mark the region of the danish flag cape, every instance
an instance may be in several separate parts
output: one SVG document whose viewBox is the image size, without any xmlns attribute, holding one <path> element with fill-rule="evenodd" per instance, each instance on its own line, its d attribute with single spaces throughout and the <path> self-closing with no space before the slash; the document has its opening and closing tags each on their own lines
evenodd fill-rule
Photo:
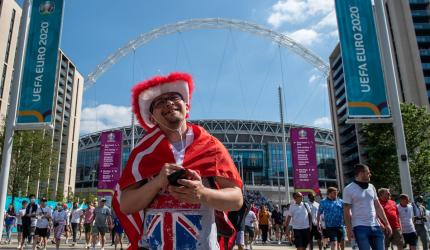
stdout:
<svg viewBox="0 0 430 250">
<path fill-rule="evenodd" d="M 175 159 L 167 139 L 164 134 L 157 126 L 148 131 L 131 153 L 115 191 L 113 202 L 113 207 L 131 243 L 130 249 L 137 249 L 139 240 L 143 237 L 143 225 L 144 215 L 142 211 L 127 215 L 121 212 L 119 203 L 121 194 L 121 190 L 143 180 L 150 178 L 159 173 L 165 163 L 175 163 Z M 239 187 L 242 187 L 242 181 L 238 172 L 226 148 L 217 139 L 212 136 L 205 130 L 197 125 L 187 124 L 189 129 L 192 129 L 194 134 L 194 142 L 186 148 L 183 164 L 184 168 L 197 171 L 203 177 L 223 177 L 229 179 Z M 220 246 L 222 250 L 224 246 Z"/>
</svg>

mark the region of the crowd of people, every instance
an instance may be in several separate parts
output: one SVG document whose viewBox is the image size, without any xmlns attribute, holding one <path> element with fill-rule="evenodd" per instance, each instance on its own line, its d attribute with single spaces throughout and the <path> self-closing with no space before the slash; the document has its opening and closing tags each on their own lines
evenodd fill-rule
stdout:
<svg viewBox="0 0 430 250">
<path fill-rule="evenodd" d="M 34 195 L 30 195 L 28 200 L 23 200 L 20 207 L 16 209 L 12 203 L 9 206 L 5 213 L 5 218 L 4 222 L 6 231 L 5 240 L 1 243 L 6 244 L 11 244 L 12 238 L 12 232 L 15 227 L 17 232 L 18 249 L 22 249 L 26 246 L 30 246 L 34 249 L 46 249 L 50 241 L 59 249 L 62 243 L 71 246 L 76 246 L 78 242 L 85 241 L 82 248 L 91 249 L 95 249 L 97 245 L 103 250 L 105 245 L 105 235 L 110 233 L 112 242 L 116 249 L 123 249 L 123 229 L 115 215 L 106 204 L 106 199 L 102 198 L 94 203 L 90 201 L 81 203 L 73 202 L 70 209 L 66 203 L 57 202 L 55 207 L 51 207 L 47 205 L 47 199 L 43 198 L 37 203 Z"/>
<path fill-rule="evenodd" d="M 328 187 L 326 199 L 319 195 L 319 203 L 313 193 L 308 193 L 308 199 L 305 203 L 303 193 L 297 192 L 293 193 L 293 201 L 289 204 L 280 208 L 276 204 L 271 211 L 267 205 L 251 203 L 249 211 L 244 220 L 244 241 L 239 240 L 235 241 L 239 249 L 252 249 L 252 245 L 256 242 L 278 244 L 294 244 L 298 250 L 313 249 L 315 242 L 319 249 L 344 249 L 346 240 L 349 240 L 353 249 L 374 249 L 378 250 L 394 248 L 401 249 L 408 247 L 412 250 L 416 249 L 419 239 L 423 250 L 428 250 L 430 227 L 429 223 L 430 217 L 430 211 L 426 209 L 426 204 L 422 196 L 415 197 L 415 201 L 411 202 L 407 194 L 399 194 L 399 204 L 391 199 L 391 194 L 389 188 L 379 188 L 377 192 L 375 188 L 370 182 L 370 171 L 368 166 L 359 163 L 355 167 L 355 180 L 345 187 L 342 198 L 339 197 L 339 190 L 334 187 Z"/>
</svg>

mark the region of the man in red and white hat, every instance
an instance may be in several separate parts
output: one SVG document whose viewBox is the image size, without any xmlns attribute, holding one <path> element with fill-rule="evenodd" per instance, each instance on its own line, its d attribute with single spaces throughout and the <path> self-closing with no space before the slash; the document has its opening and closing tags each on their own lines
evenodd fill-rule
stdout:
<svg viewBox="0 0 430 250">
<path fill-rule="evenodd" d="M 243 201 L 241 189 L 242 180 L 226 148 L 214 137 L 201 127 L 186 122 L 188 115 L 194 85 L 190 75 L 182 73 L 173 73 L 165 77 L 158 76 L 138 84 L 132 90 L 133 110 L 139 122 L 147 132 L 131 153 L 118 185 L 113 203 L 114 208 L 132 244 L 132 249 L 220 249 L 217 240 L 216 211 L 232 211 L 241 209 Z M 169 184 L 168 176 L 180 170 L 186 170 L 185 178 L 177 181 L 177 186 Z M 217 189 L 211 188 L 217 185 Z"/>
</svg>

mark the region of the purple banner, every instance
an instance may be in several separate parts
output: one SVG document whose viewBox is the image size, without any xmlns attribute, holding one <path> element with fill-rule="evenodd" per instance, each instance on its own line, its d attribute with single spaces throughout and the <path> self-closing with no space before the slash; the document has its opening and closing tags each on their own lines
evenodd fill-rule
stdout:
<svg viewBox="0 0 430 250">
<path fill-rule="evenodd" d="M 99 167 L 98 178 L 98 195 L 113 195 L 114 188 L 118 181 L 120 177 L 121 172 L 122 156 L 122 132 L 118 130 L 116 131 L 101 132 L 100 145 Z"/>
<path fill-rule="evenodd" d="M 290 128 L 292 160 L 293 164 L 294 187 L 296 191 L 307 193 L 312 192 L 319 192 L 318 174 L 317 165 L 315 142 L 314 131 L 312 128 Z"/>
</svg>

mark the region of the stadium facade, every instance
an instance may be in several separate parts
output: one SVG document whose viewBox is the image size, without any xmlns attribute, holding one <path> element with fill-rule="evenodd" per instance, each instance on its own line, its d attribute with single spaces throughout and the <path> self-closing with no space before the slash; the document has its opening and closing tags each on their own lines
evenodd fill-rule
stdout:
<svg viewBox="0 0 430 250">
<path fill-rule="evenodd" d="M 280 123 L 259 121 L 225 120 L 193 120 L 192 123 L 202 126 L 211 134 L 217 138 L 227 147 L 242 175 L 248 190 L 260 190 L 270 199 L 279 199 L 278 190 L 285 192 L 285 188 L 278 188 L 284 186 L 284 161 L 282 155 L 282 132 Z M 100 136 L 102 131 L 80 137 L 79 146 L 77 168 L 75 192 L 83 197 L 90 193 L 95 193 L 97 187 L 100 146 Z M 334 142 L 333 133 L 328 129 L 314 128 L 319 180 L 319 184 L 322 191 L 329 186 L 337 185 L 336 174 Z M 131 137 L 131 127 L 116 128 L 123 132 L 123 146 L 122 161 L 124 166 L 130 153 Z M 285 124 L 289 173 L 289 186 L 293 186 L 291 153 L 289 142 L 289 128 L 294 127 L 304 127 L 299 125 Z M 146 133 L 143 129 L 137 126 L 135 132 L 136 143 Z"/>
</svg>

